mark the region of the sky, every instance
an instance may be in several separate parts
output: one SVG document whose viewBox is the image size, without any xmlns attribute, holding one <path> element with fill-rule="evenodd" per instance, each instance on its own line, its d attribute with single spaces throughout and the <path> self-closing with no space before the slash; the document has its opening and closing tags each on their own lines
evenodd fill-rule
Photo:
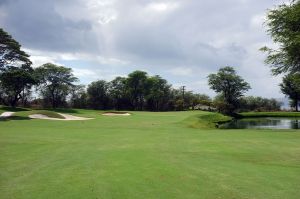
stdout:
<svg viewBox="0 0 300 199">
<path fill-rule="evenodd" d="M 216 73 L 219 68 L 226 66 L 233 66 L 239 74 L 253 87 L 246 95 L 280 98 L 283 97 L 278 86 L 281 80 L 280 76 L 275 77 L 271 75 L 270 68 L 264 64 L 265 55 L 258 50 L 264 46 L 274 47 L 272 40 L 267 34 L 264 22 L 267 10 L 283 2 L 283 0 L 140 0 L 0 0 L 0 26 L 17 40 L 31 57 L 34 67 L 50 62 L 72 68 L 76 76 L 80 79 L 80 83 L 85 84 L 101 79 L 109 81 L 118 76 L 124 76 L 135 70 L 144 70 L 150 75 L 159 75 L 166 79 L 176 88 L 184 85 L 189 90 L 214 96 L 215 94 L 207 84 L 207 76 L 211 73 Z"/>
</svg>

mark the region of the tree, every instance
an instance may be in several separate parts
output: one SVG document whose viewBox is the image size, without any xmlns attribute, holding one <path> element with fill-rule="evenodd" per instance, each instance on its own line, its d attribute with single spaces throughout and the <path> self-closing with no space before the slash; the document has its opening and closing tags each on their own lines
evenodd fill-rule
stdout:
<svg viewBox="0 0 300 199">
<path fill-rule="evenodd" d="M 29 66 L 31 65 L 31 61 L 29 59 L 29 55 L 20 49 L 22 47 L 21 46 L 17 41 L 13 39 L 11 35 L 10 35 L 2 29 L 0 27 L 0 70 L 2 70 L 9 66 L 14 66 L 19 65 L 17 66 L 25 65 Z"/>
<path fill-rule="evenodd" d="M 286 75 L 283 79 L 283 81 L 280 85 L 281 89 L 282 92 L 290 98 L 292 102 L 291 105 L 293 105 L 295 108 L 297 112 L 298 110 L 300 98 L 300 73 L 296 73 L 294 74 L 290 74 Z"/>
<path fill-rule="evenodd" d="M 6 32 L 0 28 L 0 83 L 2 90 L 2 100 L 3 102 L 12 106 L 16 106 L 19 100 L 24 99 L 21 101 L 25 102 L 26 91 L 28 94 L 32 85 L 35 84 L 35 79 L 33 74 L 33 70 L 31 67 L 31 62 L 29 59 L 29 55 L 20 49 L 21 45 L 16 41 Z"/>
<path fill-rule="evenodd" d="M 112 102 L 113 107 L 118 110 L 123 109 L 130 108 L 130 100 L 128 96 L 128 93 L 126 89 L 126 78 L 124 77 L 117 77 L 109 83 L 109 91 Z"/>
<path fill-rule="evenodd" d="M 197 94 L 191 93 L 191 98 L 190 102 L 191 102 L 190 106 L 193 110 L 195 109 L 199 109 L 210 110 L 211 108 L 212 102 L 211 98 L 207 95 L 203 94 Z"/>
<path fill-rule="evenodd" d="M 278 49 L 272 49 L 264 46 L 261 50 L 267 53 L 266 64 L 271 65 L 273 74 L 276 75 L 283 73 L 290 72 L 292 73 L 300 71 L 300 22 L 300 0 L 293 0 L 289 4 L 285 3 L 269 11 L 267 15 L 267 19 L 266 23 L 268 27 L 268 34 L 272 37 L 274 42 L 279 45 Z"/>
<path fill-rule="evenodd" d="M 108 90 L 109 89 L 109 85 L 106 81 L 102 80 L 100 80 L 98 81 L 92 82 L 92 83 L 88 85 L 87 91 L 88 97 L 88 103 L 91 108 L 96 109 L 105 109 L 109 108 L 109 100 L 110 102 Z"/>
<path fill-rule="evenodd" d="M 48 63 L 36 68 L 35 72 L 37 75 L 39 83 L 39 85 L 38 89 L 43 97 L 44 101 L 51 104 L 52 108 L 56 108 L 65 104 L 66 104 L 66 98 L 69 94 L 71 92 L 73 85 L 74 87 L 74 82 L 78 81 L 78 79 L 73 75 L 72 70 L 71 68 L 67 68 L 63 66 L 58 66 L 54 64 Z"/>
<path fill-rule="evenodd" d="M 224 97 L 224 100 L 226 107 L 223 113 L 231 115 L 236 111 L 237 107 L 238 109 L 239 98 L 242 97 L 245 92 L 250 89 L 250 85 L 241 78 L 243 77 L 238 76 L 233 68 L 228 66 L 220 69 L 217 74 L 210 74 L 208 77 L 208 83 L 211 89 L 220 94 Z"/>
<path fill-rule="evenodd" d="M 146 87 L 147 77 L 148 79 L 147 73 L 143 71 L 134 71 L 128 75 L 128 77 L 126 81 L 126 89 L 127 89 L 130 96 L 131 101 L 134 109 L 137 110 L 143 110 L 144 102 L 145 101 Z"/>
<path fill-rule="evenodd" d="M 0 73 L 0 83 L 3 90 L 4 96 L 4 101 L 8 104 L 13 107 L 15 107 L 20 99 L 23 99 L 23 105 L 24 105 L 26 93 L 28 93 L 30 89 L 36 82 L 36 80 L 33 74 L 33 70 L 30 66 L 24 65 L 20 67 L 16 67 L 10 66 L 4 70 Z"/>
<path fill-rule="evenodd" d="M 239 108 L 239 110 L 244 111 L 279 111 L 281 107 L 282 103 L 273 98 L 271 99 L 259 97 L 249 96 L 245 97 L 242 97 L 241 100 Z"/>
<path fill-rule="evenodd" d="M 168 109 L 167 104 L 170 93 L 170 87 L 171 87 L 167 82 L 166 80 L 157 75 L 156 76 L 150 77 L 147 80 L 145 94 L 146 92 L 146 98 L 148 109 L 152 111 L 166 110 Z"/>
<path fill-rule="evenodd" d="M 71 107 L 76 108 L 87 108 L 87 93 L 84 85 L 74 85 L 76 86 L 72 86 L 71 89 L 70 103 Z"/>
</svg>

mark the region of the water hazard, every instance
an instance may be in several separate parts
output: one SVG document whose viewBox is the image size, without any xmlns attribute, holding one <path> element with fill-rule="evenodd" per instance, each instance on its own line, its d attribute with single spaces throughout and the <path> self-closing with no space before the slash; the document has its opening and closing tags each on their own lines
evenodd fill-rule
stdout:
<svg viewBox="0 0 300 199">
<path fill-rule="evenodd" d="M 265 117 L 263 118 L 247 118 L 234 120 L 230 122 L 222 124 L 218 127 L 225 129 L 300 129 L 300 118 L 279 118 L 269 117 Z"/>
</svg>

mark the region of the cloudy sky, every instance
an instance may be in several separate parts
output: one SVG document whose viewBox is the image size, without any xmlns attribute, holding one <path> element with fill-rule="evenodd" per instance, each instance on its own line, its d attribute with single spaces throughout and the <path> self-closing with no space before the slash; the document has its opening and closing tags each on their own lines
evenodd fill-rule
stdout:
<svg viewBox="0 0 300 199">
<path fill-rule="evenodd" d="M 282 2 L 281 0 L 141 0 L 0 0 L 0 26 L 21 43 L 25 51 L 29 53 L 35 66 L 50 62 L 55 63 L 73 68 L 75 75 L 79 77 L 83 84 L 100 79 L 110 80 L 117 76 L 124 76 L 134 70 L 145 70 L 151 75 L 158 74 L 169 81 L 175 87 L 186 85 L 187 89 L 213 96 L 215 94 L 207 87 L 207 74 L 217 71 L 220 67 L 229 65 L 234 67 L 251 85 L 252 89 L 246 94 L 267 97 L 282 97 L 278 87 L 281 77 L 271 77 L 270 68 L 263 63 L 265 55 L 259 51 L 260 47 L 267 45 L 272 46 L 272 41 L 266 33 L 266 29 L 263 25 L 265 14 L 267 10 Z"/>
</svg>

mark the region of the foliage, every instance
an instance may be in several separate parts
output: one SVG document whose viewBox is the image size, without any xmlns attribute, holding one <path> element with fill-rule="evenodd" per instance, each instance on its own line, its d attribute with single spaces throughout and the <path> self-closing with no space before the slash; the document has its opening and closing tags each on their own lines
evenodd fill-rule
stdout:
<svg viewBox="0 0 300 199">
<path fill-rule="evenodd" d="M 18 101 L 21 99 L 25 100 L 26 94 L 32 86 L 36 83 L 35 79 L 33 75 L 33 69 L 29 66 L 24 65 L 20 67 L 13 67 L 11 66 L 0 73 L 0 84 L 3 94 L 2 98 L 5 104 L 8 104 L 14 107 L 16 106 Z"/>
<path fill-rule="evenodd" d="M 298 109 L 300 98 L 300 73 L 298 72 L 299 73 L 290 74 L 286 75 L 283 79 L 283 81 L 280 85 L 281 89 L 282 92 L 290 98 L 292 102 L 291 105 L 295 107 L 296 111 L 298 111 Z"/>
<path fill-rule="evenodd" d="M 240 116 L 248 118 L 249 116 L 249 118 L 256 117 L 300 117 L 300 113 L 298 112 L 284 112 L 280 111 L 282 112 L 251 112 L 239 113 Z"/>
<path fill-rule="evenodd" d="M 240 97 L 242 97 L 244 93 L 245 92 L 250 89 L 250 85 L 246 82 L 239 76 L 238 76 L 233 68 L 228 66 L 220 69 L 217 74 L 210 74 L 208 77 L 208 83 L 211 89 L 218 93 L 222 96 L 223 100 L 222 109 L 220 110 L 226 114 L 232 115 L 237 109 L 238 107 Z"/>
<path fill-rule="evenodd" d="M 239 108 L 239 109 L 241 112 L 246 111 L 279 111 L 281 107 L 282 103 L 277 101 L 276 99 L 271 99 L 259 97 L 249 96 L 245 97 L 242 97 L 240 101 Z"/>
<path fill-rule="evenodd" d="M 127 91 L 126 90 L 126 78 L 122 77 L 117 77 L 109 83 L 109 92 L 111 97 L 111 101 L 112 107 L 113 107 L 117 110 L 124 109 L 129 109 L 130 105 L 130 101 L 128 95 L 129 95 Z"/>
<path fill-rule="evenodd" d="M 183 99 L 183 94 L 181 89 L 173 89 L 167 81 L 158 75 L 150 76 L 144 71 L 134 71 L 126 77 L 117 77 L 109 82 L 101 80 L 91 83 L 88 87 L 87 96 L 89 100 L 89 107 L 96 109 L 105 109 L 128 110 L 139 110 L 162 111 L 175 111 L 185 110 L 190 108 L 193 109 L 200 104 L 206 105 L 210 104 L 210 99 L 207 95 L 195 94 L 187 90 Z"/>
<path fill-rule="evenodd" d="M 24 106 L 27 98 L 27 94 L 30 93 L 30 89 L 36 82 L 33 74 L 33 70 L 30 65 L 31 65 L 31 61 L 29 60 L 29 56 L 25 52 L 20 49 L 21 45 L 16 41 L 6 32 L 0 28 L 0 98 L 0 102 L 15 107 L 21 98 Z"/>
<path fill-rule="evenodd" d="M 47 63 L 35 69 L 35 71 L 38 81 L 39 85 L 38 89 L 43 97 L 45 103 L 47 104 L 51 104 L 52 108 L 56 108 L 65 104 L 66 102 L 66 98 L 71 91 L 74 84 L 72 84 L 78 80 L 72 73 L 72 69 L 61 66 L 58 66 L 54 64 L 48 63 Z"/>
<path fill-rule="evenodd" d="M 168 110 L 168 102 L 170 95 L 170 90 L 171 86 L 169 85 L 165 79 L 163 79 L 159 76 L 154 76 L 147 79 L 147 89 L 146 96 L 147 106 L 149 110 L 158 111 L 163 111 Z"/>
<path fill-rule="evenodd" d="M 126 80 L 126 87 L 130 97 L 132 105 L 133 106 L 135 110 L 143 110 L 144 103 L 146 92 L 147 82 L 148 76 L 146 72 L 142 71 L 134 71 L 128 75 L 128 77 Z"/>
<path fill-rule="evenodd" d="M 88 103 L 91 108 L 96 109 L 108 109 L 109 107 L 109 95 L 108 93 L 109 85 L 106 81 L 102 80 L 98 80 L 100 81 L 92 82 L 92 83 L 88 85 L 87 91 L 88 97 Z"/>
<path fill-rule="evenodd" d="M 86 108 L 88 103 L 87 94 L 86 90 L 84 85 L 75 85 L 71 87 L 71 93 L 69 102 L 71 107 L 76 108 Z"/>
<path fill-rule="evenodd" d="M 12 66 L 16 66 L 25 65 L 29 66 L 31 65 L 31 61 L 29 59 L 29 55 L 20 49 L 22 47 L 21 46 L 17 41 L 13 39 L 11 35 L 10 35 L 1 28 L 0 29 L 0 70 L 5 70 L 7 67 Z"/>
<path fill-rule="evenodd" d="M 298 0 L 290 3 L 285 3 L 275 8 L 276 9 L 269 10 L 266 23 L 268 27 L 268 34 L 272 37 L 274 42 L 279 45 L 278 49 L 272 49 L 264 46 L 261 50 L 268 53 L 267 59 L 264 61 L 268 64 L 273 68 L 273 74 L 276 75 L 283 73 L 290 72 L 292 73 L 300 71 L 300 22 L 300 1 Z"/>
</svg>

